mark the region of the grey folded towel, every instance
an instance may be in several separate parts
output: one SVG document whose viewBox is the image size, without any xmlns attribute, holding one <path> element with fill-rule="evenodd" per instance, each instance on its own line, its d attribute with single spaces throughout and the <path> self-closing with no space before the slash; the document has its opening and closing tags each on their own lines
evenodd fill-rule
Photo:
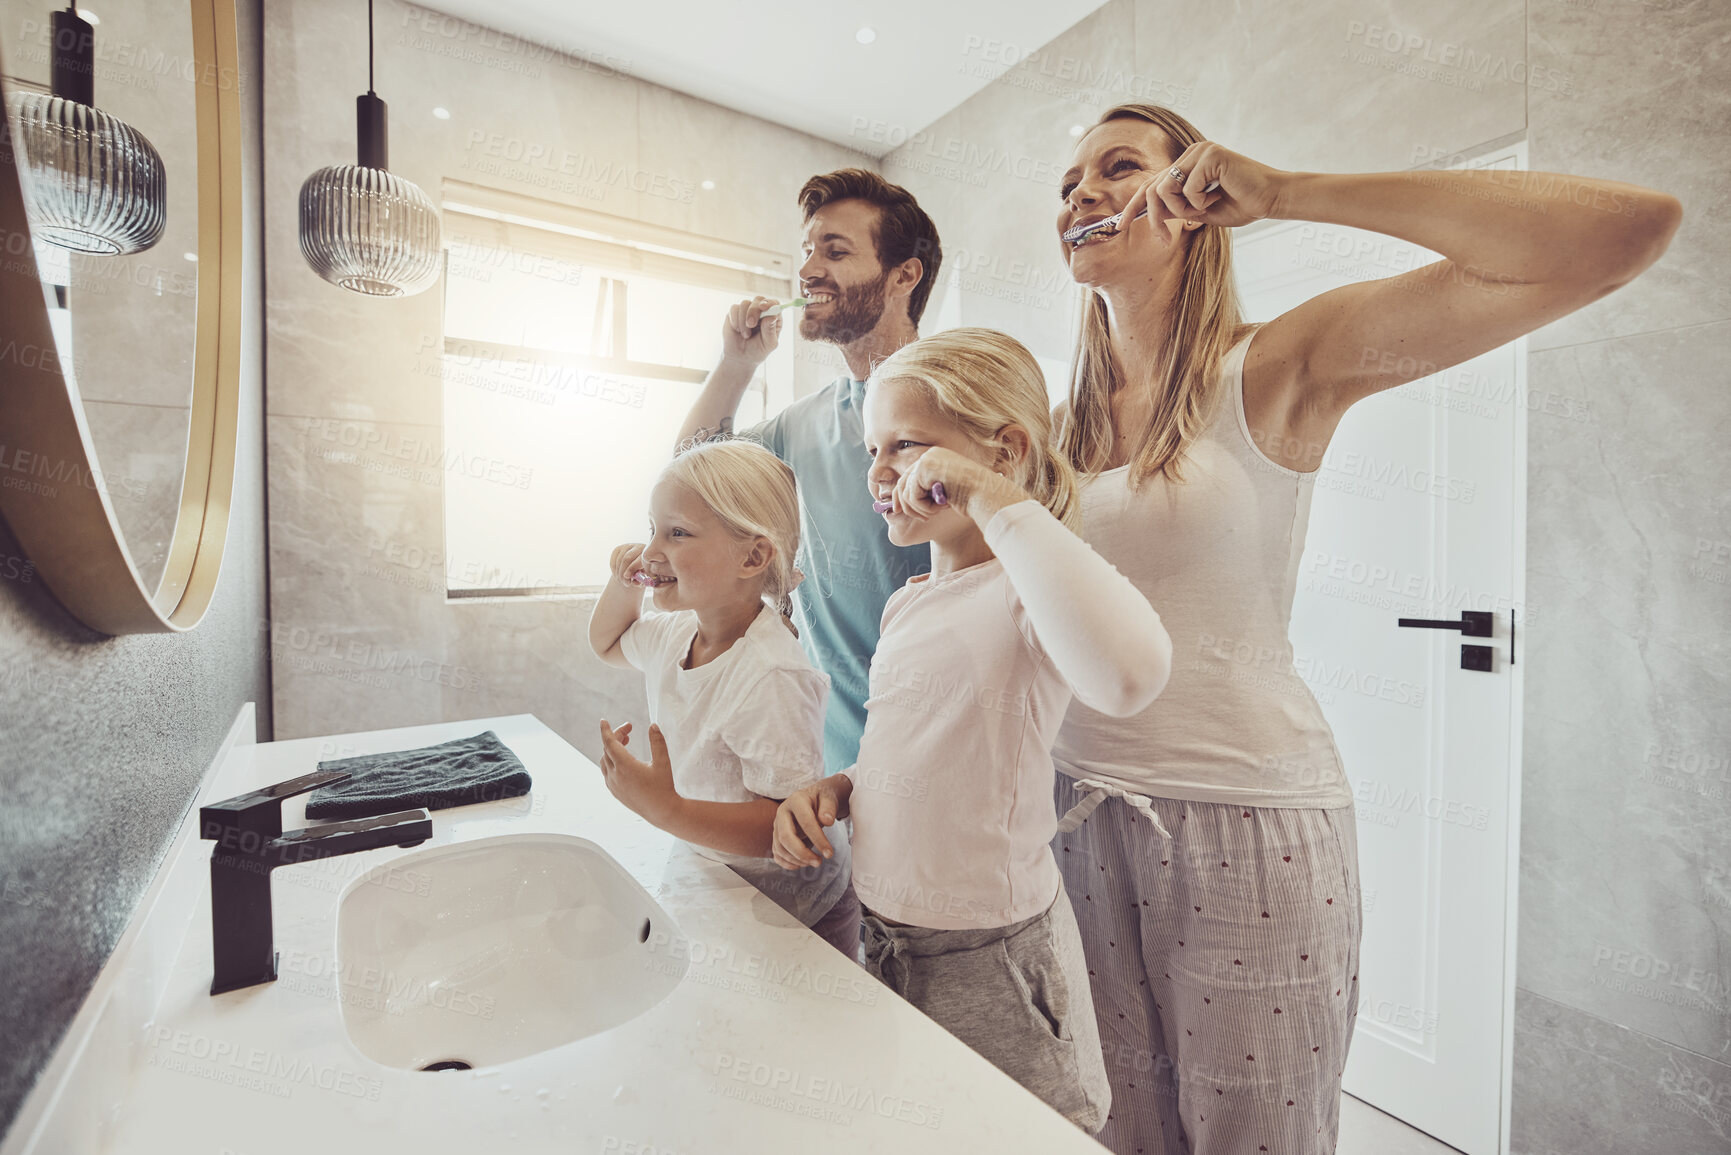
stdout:
<svg viewBox="0 0 1731 1155">
<path fill-rule="evenodd" d="M 441 809 L 520 796 L 531 790 L 531 778 L 521 761 L 491 730 L 471 737 L 416 749 L 319 762 L 318 770 L 345 770 L 353 774 L 347 781 L 318 789 L 310 795 L 305 812 L 309 819 L 334 820 L 367 817 L 413 808 Z"/>
</svg>

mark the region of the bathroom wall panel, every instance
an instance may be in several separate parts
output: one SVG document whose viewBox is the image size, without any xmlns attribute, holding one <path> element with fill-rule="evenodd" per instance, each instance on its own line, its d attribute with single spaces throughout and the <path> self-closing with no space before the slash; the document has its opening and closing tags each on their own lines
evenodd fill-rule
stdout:
<svg viewBox="0 0 1731 1155">
<path fill-rule="evenodd" d="M 1706 0 L 1533 0 L 1530 6 L 1532 64 L 1570 76 L 1573 85 L 1566 93 L 1534 85 L 1530 92 L 1530 168 L 1634 183 L 1663 189 L 1682 199 L 1689 210 L 1672 244 L 1660 262 L 1627 287 L 1534 333 L 1532 348 L 1548 348 L 1731 317 L 1731 230 L 1724 225 L 1731 207 L 1731 6 Z M 1616 205 L 1606 202 L 1608 219 L 1620 219 Z"/>
<path fill-rule="evenodd" d="M 1701 1055 L 1724 1062 L 1731 1037 L 1731 786 L 1731 649 L 1726 642 L 1731 616 L 1731 402 L 1723 383 L 1731 348 L 1731 304 L 1722 221 L 1731 189 L 1731 160 L 1715 134 L 1731 103 L 1731 23 L 1722 5 L 1664 0 L 1537 0 L 1529 6 L 1531 59 L 1572 76 L 1573 91 L 1530 91 L 1530 168 L 1651 184 L 1679 196 L 1686 216 L 1666 256 L 1632 284 L 1531 337 L 1528 538 L 1529 596 L 1536 612 L 1528 644 L 1521 895 L 1514 1115 L 1517 1150 L 1598 1153 L 1645 1150 L 1715 1150 L 1724 1145 L 1731 1082 Z M 1546 402 L 1585 400 L 1587 420 L 1542 420 Z"/>
<path fill-rule="evenodd" d="M 1517 132 L 1525 126 L 1525 5 L 1519 0 L 1471 0 L 1442 6 L 1413 0 L 1334 0 L 1302 5 L 1256 0 L 1238 6 L 1229 19 L 1198 20 L 1186 5 L 1144 0 L 1136 5 L 1137 70 L 1142 76 L 1182 85 L 1194 94 L 1186 113 L 1211 140 L 1271 165 L 1295 171 L 1398 171 Z"/>
<path fill-rule="evenodd" d="M 647 748 L 647 721 L 642 676 L 635 671 L 607 666 L 594 656 L 586 640 L 590 606 L 586 600 L 514 600 L 483 604 L 461 604 L 450 607 L 446 660 L 474 677 L 475 685 L 467 690 L 454 685 L 442 689 L 444 717 L 457 718 L 532 712 L 589 758 L 600 761 L 599 719 L 606 718 L 616 727 L 630 720 L 640 738 L 631 744 L 641 757 Z"/>
<path fill-rule="evenodd" d="M 440 500 L 442 435 L 438 427 L 324 418 L 268 417 L 271 526 L 271 659 L 278 696 L 278 736 L 344 732 L 419 724 L 442 719 L 440 680 L 454 677 L 444 655 L 444 533 Z"/>
<path fill-rule="evenodd" d="M 641 201 L 641 219 L 699 234 L 721 237 L 789 255 L 799 244 L 802 223 L 796 195 L 806 176 L 852 163 L 875 170 L 871 158 L 673 90 L 643 83 L 637 87 L 636 124 L 642 179 L 654 191 Z M 714 182 L 715 189 L 702 189 L 705 179 Z"/>
<path fill-rule="evenodd" d="M 1731 1036 L 1731 997 L 1724 961 L 1731 946 L 1731 659 L 1731 488 L 1726 466 L 1727 403 L 1704 394 L 1731 359 L 1731 321 L 1537 352 L 1529 358 L 1529 397 L 1539 404 L 1563 400 L 1585 420 L 1532 415 L 1527 642 L 1528 675 L 1519 965 L 1521 985 L 1539 995 L 1704 1054 L 1721 1054 Z"/>
<path fill-rule="evenodd" d="M 0 1015 L 0 1133 L 8 1127 L 118 940 L 189 805 L 201 777 L 245 702 L 257 702 L 259 737 L 270 737 L 271 691 L 264 620 L 267 594 L 264 506 L 262 277 L 259 80 L 261 22 L 257 4 L 239 4 L 242 85 L 245 273 L 242 286 L 242 384 L 233 515 L 221 582 L 207 618 L 191 634 L 104 637 L 73 621 L 42 583 L 8 530 L 0 524 L 0 972 L 7 982 Z"/>
<path fill-rule="evenodd" d="M 1070 278 L 1056 231 L 1060 186 L 1077 142 L 1071 127 L 1091 125 L 1105 108 L 1150 92 L 1135 76 L 1134 10 L 1115 2 L 1101 8 L 959 107 L 959 140 L 934 140 L 925 149 L 940 148 L 940 157 L 959 153 L 965 210 L 956 217 L 956 272 L 966 293 L 965 323 L 1010 330 L 1040 357 L 1065 360 L 1074 340 L 1079 294 Z M 978 52 L 964 58 L 974 64 Z"/>
<path fill-rule="evenodd" d="M 966 243 L 971 215 L 994 212 L 990 198 L 982 196 L 975 175 L 944 155 L 962 149 L 961 109 L 953 109 L 921 130 L 895 126 L 900 134 L 924 133 L 913 146 L 902 145 L 889 152 L 878 165 L 886 179 L 908 189 L 935 223 L 943 250 L 943 261 L 921 320 L 921 331 L 929 334 L 963 324 L 962 301 L 971 295 L 966 285 L 975 282 L 958 271 L 972 259 Z M 867 134 L 877 130 L 888 142 L 890 125 L 873 126 L 868 122 Z"/>
</svg>

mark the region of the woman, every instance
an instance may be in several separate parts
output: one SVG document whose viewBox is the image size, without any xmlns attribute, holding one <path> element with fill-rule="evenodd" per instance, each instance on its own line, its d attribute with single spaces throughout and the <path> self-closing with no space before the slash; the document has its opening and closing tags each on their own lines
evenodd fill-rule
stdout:
<svg viewBox="0 0 1731 1155">
<path fill-rule="evenodd" d="M 1083 476 L 1084 537 L 1142 590 L 1168 626 L 1176 660 L 1166 694 L 1143 714 L 1115 719 L 1073 704 L 1055 746 L 1060 832 L 1054 845 L 1082 930 L 1113 1103 L 1101 1140 L 1115 1151 L 1200 1155 L 1334 1150 L 1340 1086 L 1355 1017 L 1360 923 L 1353 801 L 1327 721 L 1292 665 L 1288 624 L 1314 479 L 1336 425 L 1353 402 L 1402 383 L 1417 364 L 1430 373 L 1486 352 L 1615 290 L 1659 258 L 1681 218 L 1676 199 L 1631 185 L 1507 171 L 1340 175 L 1280 172 L 1206 141 L 1187 120 L 1162 107 L 1132 103 L 1109 110 L 1081 139 L 1061 189 L 1058 233 L 1123 212 L 1122 225 L 1102 239 L 1062 244 L 1073 279 L 1089 291 L 1057 444 Z M 1443 254 L 1432 266 L 1327 292 L 1258 327 L 1241 323 L 1230 264 L 1230 228 L 1275 217 L 1374 229 Z"/>
</svg>

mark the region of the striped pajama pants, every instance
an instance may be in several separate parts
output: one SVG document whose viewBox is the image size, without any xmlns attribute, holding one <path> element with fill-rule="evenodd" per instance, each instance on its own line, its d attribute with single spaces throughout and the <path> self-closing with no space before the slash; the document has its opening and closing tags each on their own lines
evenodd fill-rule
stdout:
<svg viewBox="0 0 1731 1155">
<path fill-rule="evenodd" d="M 1110 1116 L 1097 1138 L 1118 1155 L 1312 1155 L 1335 1151 L 1341 1079 L 1356 1015 L 1361 920 L 1354 811 L 1264 808 L 1151 799 L 1170 840 L 1123 798 L 1107 797 L 1074 831 L 1058 834 L 1053 845 L 1081 931 L 1112 1097 Z M 1055 807 L 1062 815 L 1083 796 L 1061 771 L 1056 777 Z"/>
</svg>

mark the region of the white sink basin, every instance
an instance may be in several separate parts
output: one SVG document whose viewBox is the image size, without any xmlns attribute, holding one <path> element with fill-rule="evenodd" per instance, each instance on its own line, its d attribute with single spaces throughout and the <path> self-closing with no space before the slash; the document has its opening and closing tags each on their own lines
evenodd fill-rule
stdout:
<svg viewBox="0 0 1731 1155">
<path fill-rule="evenodd" d="M 518 1059 L 616 1027 L 648 1011 L 679 985 L 688 963 L 652 949 L 651 932 L 662 945 L 678 934 L 672 919 L 617 862 L 589 840 L 556 834 L 523 834 L 471 841 L 401 856 L 353 882 L 340 901 L 337 922 L 337 957 L 343 1022 L 352 1041 L 368 1057 L 387 1066 L 420 1070 L 439 1063 L 479 1068 Z"/>
</svg>

